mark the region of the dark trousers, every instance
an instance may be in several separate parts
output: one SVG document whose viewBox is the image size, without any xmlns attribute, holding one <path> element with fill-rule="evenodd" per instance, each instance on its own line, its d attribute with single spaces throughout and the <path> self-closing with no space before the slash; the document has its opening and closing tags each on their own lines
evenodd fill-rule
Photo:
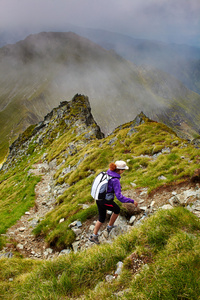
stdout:
<svg viewBox="0 0 200 300">
<path fill-rule="evenodd" d="M 98 200 L 96 201 L 97 205 L 99 214 L 99 222 L 104 223 L 106 218 L 106 211 L 109 210 L 115 213 L 115 214 L 119 214 L 120 212 L 120 207 L 113 201 L 102 200 Z"/>
</svg>

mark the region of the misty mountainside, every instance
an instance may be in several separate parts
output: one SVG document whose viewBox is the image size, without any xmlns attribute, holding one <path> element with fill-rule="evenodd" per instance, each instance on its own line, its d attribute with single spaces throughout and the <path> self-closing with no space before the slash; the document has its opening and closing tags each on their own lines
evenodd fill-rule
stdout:
<svg viewBox="0 0 200 300">
<path fill-rule="evenodd" d="M 70 101 L 64 101 L 50 111 L 41 122 L 28 127 L 11 145 L 9 155 L 0 172 L 0 219 L 4 221 L 0 222 L 0 298 L 5 299 L 81 299 L 113 299 L 113 295 L 130 299 L 168 299 L 173 300 L 189 294 L 188 299 L 197 299 L 200 291 L 200 243 L 199 235 L 200 225 L 199 202 L 200 162 L 199 147 L 181 138 L 170 128 L 163 124 L 150 119 L 142 113 L 129 122 L 122 124 L 105 137 L 94 119 L 88 97 L 77 93 Z M 116 199 L 121 208 L 118 225 L 108 236 L 106 228 L 100 233 L 101 245 L 92 244 L 88 239 L 98 215 L 97 206 L 90 194 L 92 182 L 97 174 L 108 169 L 109 163 L 121 159 L 126 161 L 129 167 L 120 180 L 123 194 L 138 201 L 139 209 L 130 216 L 129 211 Z M 177 200 L 179 196 L 178 191 L 188 195 L 180 207 L 170 206 L 168 200 L 172 198 Z M 115 274 L 117 262 L 121 264 L 121 271 Z M 44 177 L 48 178 L 44 190 Z M 129 222 L 131 217 L 135 217 L 135 221 Z M 196 207 L 195 214 L 190 210 Z M 39 214 L 44 211 L 45 207 L 47 213 Z M 77 228 L 78 221 L 82 226 Z M 108 214 L 105 227 L 109 218 Z M 164 204 L 165 208 L 160 208 Z"/>
<path fill-rule="evenodd" d="M 105 49 L 114 51 L 124 58 L 131 61 L 138 66 L 143 65 L 148 65 L 157 68 L 174 76 L 178 79 L 188 88 L 200 94 L 200 68 L 199 64 L 200 56 L 200 50 L 198 47 L 181 44 L 169 43 L 139 38 L 135 38 L 122 34 L 99 29 L 84 28 L 68 24 L 65 29 L 63 28 L 57 28 L 56 31 L 71 31 L 89 39 L 94 42 L 100 45 Z M 23 39 L 31 33 L 31 29 L 25 28 L 27 29 L 12 31 L 5 31 L 0 33 L 0 46 L 16 42 Z"/>
<path fill-rule="evenodd" d="M 73 31 L 88 38 L 108 50 L 112 50 L 114 51 L 124 58 L 131 61 L 138 66 L 147 65 L 159 69 L 172 75 L 178 79 L 188 88 L 200 94 L 200 49 L 194 46 L 174 44 L 144 39 L 134 38 L 122 34 L 101 30 L 89 29 L 84 29 L 72 26 Z"/>
<path fill-rule="evenodd" d="M 28 36 L 25 40 L 0 48 L 0 148 L 1 160 L 5 157 L 8 147 L 17 136 L 21 132 L 30 125 L 41 121 L 45 115 L 62 101 L 70 99 L 77 93 L 85 94 L 89 97 L 93 114 L 102 131 L 107 134 L 119 125 L 132 119 L 142 111 L 149 117 L 165 123 L 181 135 L 191 138 L 199 134 L 200 111 L 199 104 L 200 96 L 187 89 L 182 83 L 169 75 L 159 70 L 146 67 L 139 67 L 110 51 L 105 49 L 89 40 L 71 32 L 66 33 L 50 32 L 45 32 Z"/>
</svg>

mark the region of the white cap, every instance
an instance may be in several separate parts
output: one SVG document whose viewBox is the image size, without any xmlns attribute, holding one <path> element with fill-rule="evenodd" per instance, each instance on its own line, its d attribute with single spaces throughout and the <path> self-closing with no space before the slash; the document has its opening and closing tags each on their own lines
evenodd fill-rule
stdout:
<svg viewBox="0 0 200 300">
<path fill-rule="evenodd" d="M 117 161 L 115 162 L 116 168 L 117 169 L 128 170 L 129 168 L 126 163 L 127 162 L 121 161 Z"/>
</svg>

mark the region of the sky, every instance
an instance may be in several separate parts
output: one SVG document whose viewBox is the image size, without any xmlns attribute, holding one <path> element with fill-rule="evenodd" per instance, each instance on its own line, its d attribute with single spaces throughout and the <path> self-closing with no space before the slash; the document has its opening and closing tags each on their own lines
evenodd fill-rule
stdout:
<svg viewBox="0 0 200 300">
<path fill-rule="evenodd" d="M 182 44 L 195 45 L 200 47 L 200 0 L 0 0 L 0 32 L 8 30 L 20 30 L 28 28 L 33 31 L 50 31 L 59 28 L 65 29 L 68 23 L 70 24 L 86 28 L 90 28 L 101 29 L 121 33 L 138 38 L 144 38 Z"/>
</svg>

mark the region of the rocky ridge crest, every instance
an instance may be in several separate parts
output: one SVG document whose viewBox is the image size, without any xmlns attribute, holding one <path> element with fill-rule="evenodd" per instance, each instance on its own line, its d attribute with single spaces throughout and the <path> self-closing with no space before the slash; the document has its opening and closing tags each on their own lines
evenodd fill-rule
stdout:
<svg viewBox="0 0 200 300">
<path fill-rule="evenodd" d="M 20 157 L 26 155 L 30 156 L 34 152 L 42 151 L 46 147 L 50 145 L 53 140 L 57 138 L 62 134 L 68 131 L 68 130 L 72 130 L 77 136 L 84 135 L 80 142 L 70 143 L 68 152 L 71 154 L 77 151 L 78 144 L 83 142 L 88 144 L 92 139 L 97 138 L 99 139 L 104 137 L 104 135 L 95 121 L 91 113 L 91 109 L 88 97 L 78 94 L 76 94 L 71 101 L 64 101 L 60 103 L 60 105 L 45 116 L 43 121 L 36 125 L 32 125 L 25 130 L 12 144 L 9 148 L 9 154 L 5 163 L 3 164 L 2 169 L 5 170 L 12 166 L 12 164 L 17 163 Z"/>
</svg>

